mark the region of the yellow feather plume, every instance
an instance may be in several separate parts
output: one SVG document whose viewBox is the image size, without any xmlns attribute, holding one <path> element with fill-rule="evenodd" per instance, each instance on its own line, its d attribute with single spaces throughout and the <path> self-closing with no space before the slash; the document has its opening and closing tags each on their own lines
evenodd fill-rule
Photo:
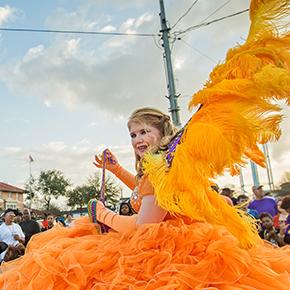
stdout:
<svg viewBox="0 0 290 290">
<path fill-rule="evenodd" d="M 290 57 L 289 53 L 290 41 L 290 35 L 285 32 L 285 26 L 280 25 L 282 20 L 290 13 L 289 0 L 256 0 L 251 2 L 250 13 L 251 25 L 249 35 L 245 44 L 229 50 L 225 63 L 216 66 L 210 75 L 210 79 L 202 90 L 194 95 L 189 105 L 190 109 L 199 104 L 203 104 L 202 108 L 194 115 L 187 125 L 180 142 L 175 151 L 172 165 L 169 169 L 166 162 L 166 153 L 152 155 L 148 154 L 145 158 L 143 167 L 154 187 L 158 204 L 173 214 L 187 216 L 195 220 L 204 221 L 214 224 L 224 225 L 239 240 L 242 247 L 250 247 L 259 241 L 254 221 L 242 212 L 226 204 L 215 191 L 211 190 L 210 180 L 228 170 L 233 174 L 237 174 L 240 166 L 245 164 L 245 160 L 249 158 L 261 166 L 265 165 L 264 157 L 257 144 L 277 140 L 281 134 L 279 124 L 282 118 L 280 108 L 273 100 L 285 100 L 290 104 Z"/>
</svg>

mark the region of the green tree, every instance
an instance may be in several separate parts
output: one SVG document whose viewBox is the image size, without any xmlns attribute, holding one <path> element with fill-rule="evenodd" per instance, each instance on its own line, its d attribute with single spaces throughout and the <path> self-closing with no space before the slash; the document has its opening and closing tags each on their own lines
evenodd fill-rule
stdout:
<svg viewBox="0 0 290 290">
<path fill-rule="evenodd" d="M 30 203 L 31 204 L 36 195 L 36 189 L 35 187 L 36 181 L 34 177 L 31 177 L 25 184 L 26 197 L 26 201 Z"/>
<path fill-rule="evenodd" d="M 68 191 L 67 195 L 68 199 L 68 205 L 72 207 L 79 207 L 82 211 L 82 208 L 86 206 L 89 200 L 93 198 L 100 199 L 101 182 L 100 178 L 98 174 L 89 177 L 87 183 L 81 186 L 78 186 L 72 190 Z M 117 185 L 113 178 L 107 177 L 105 184 L 105 202 L 107 207 L 114 209 L 116 205 L 119 201 L 121 196 L 122 190 L 118 184 Z"/>
<path fill-rule="evenodd" d="M 107 176 L 105 182 L 105 194 L 104 192 L 106 206 L 114 210 L 116 206 L 119 201 L 122 194 L 122 190 L 121 188 L 111 176 Z M 93 195 L 93 198 L 100 198 L 101 184 L 101 180 L 100 175 L 96 174 L 88 178 L 88 185 L 90 189 L 88 197 L 88 201 Z"/>
<path fill-rule="evenodd" d="M 75 207 L 80 208 L 81 214 L 83 209 L 86 206 L 87 202 L 90 199 L 86 196 L 89 194 L 90 190 L 90 188 L 86 185 L 81 185 L 83 186 L 78 186 L 73 189 L 68 191 L 67 193 L 68 201 L 68 206 L 75 208 Z"/>
<path fill-rule="evenodd" d="M 65 196 L 66 194 L 67 189 L 70 184 L 68 180 L 66 179 L 61 171 L 57 170 L 48 170 L 46 171 L 41 171 L 36 183 L 35 187 L 39 193 L 40 193 L 42 198 L 44 199 L 45 207 L 46 210 L 50 210 L 50 206 L 52 197 L 56 199 L 61 196 Z"/>
<path fill-rule="evenodd" d="M 50 203 L 49 213 L 53 214 L 54 216 L 61 215 L 61 209 L 54 203 Z"/>
</svg>

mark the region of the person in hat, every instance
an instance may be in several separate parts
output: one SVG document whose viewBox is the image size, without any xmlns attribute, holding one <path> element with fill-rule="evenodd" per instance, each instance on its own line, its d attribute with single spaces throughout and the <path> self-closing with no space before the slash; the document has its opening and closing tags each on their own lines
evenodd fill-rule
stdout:
<svg viewBox="0 0 290 290">
<path fill-rule="evenodd" d="M 276 201 L 274 199 L 265 197 L 265 195 L 263 189 L 263 185 L 258 185 L 260 186 L 253 186 L 252 189 L 253 192 L 255 197 L 255 200 L 250 203 L 248 207 L 249 209 L 256 210 L 260 216 L 261 213 L 266 213 L 264 212 L 271 214 L 272 217 L 274 217 L 278 212 Z"/>
<path fill-rule="evenodd" d="M 4 215 L 4 223 L 1 224 L 0 229 L 0 240 L 4 242 L 9 246 L 14 246 L 14 247 L 21 243 L 22 245 L 25 241 L 25 236 L 21 228 L 18 224 L 14 223 L 14 219 L 16 215 L 16 211 L 12 209 L 9 208 L 5 210 Z M 6 251 L 3 251 L 0 255 L 0 259 L 1 261 L 5 258 Z"/>
</svg>

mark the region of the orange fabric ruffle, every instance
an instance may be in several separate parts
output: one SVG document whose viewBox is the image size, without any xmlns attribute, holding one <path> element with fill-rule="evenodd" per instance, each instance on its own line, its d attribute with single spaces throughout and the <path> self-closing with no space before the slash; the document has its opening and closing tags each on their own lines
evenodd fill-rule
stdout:
<svg viewBox="0 0 290 290">
<path fill-rule="evenodd" d="M 79 218 L 74 227 L 66 228 L 57 227 L 33 237 L 28 246 L 27 253 L 22 258 L 2 265 L 2 273 L 0 277 L 0 289 L 7 289 L 138 289 L 263 289 L 289 289 L 290 253 L 289 247 L 275 248 L 262 242 L 249 250 L 240 248 L 238 240 L 227 231 L 225 227 L 201 223 L 185 224 L 183 220 L 179 218 L 161 223 L 141 226 L 135 231 L 127 234 L 111 233 L 104 235 L 99 235 L 95 225 L 89 222 L 87 218 Z"/>
</svg>

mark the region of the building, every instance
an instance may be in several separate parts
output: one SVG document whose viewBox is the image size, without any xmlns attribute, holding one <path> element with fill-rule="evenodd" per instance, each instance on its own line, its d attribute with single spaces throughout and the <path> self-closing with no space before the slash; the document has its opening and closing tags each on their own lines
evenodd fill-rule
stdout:
<svg viewBox="0 0 290 290">
<path fill-rule="evenodd" d="M 4 210 L 8 208 L 19 209 L 22 211 L 24 207 L 24 196 L 23 196 L 26 191 L 25 190 L 11 185 L 6 183 L 0 182 L 0 209 Z"/>
</svg>

